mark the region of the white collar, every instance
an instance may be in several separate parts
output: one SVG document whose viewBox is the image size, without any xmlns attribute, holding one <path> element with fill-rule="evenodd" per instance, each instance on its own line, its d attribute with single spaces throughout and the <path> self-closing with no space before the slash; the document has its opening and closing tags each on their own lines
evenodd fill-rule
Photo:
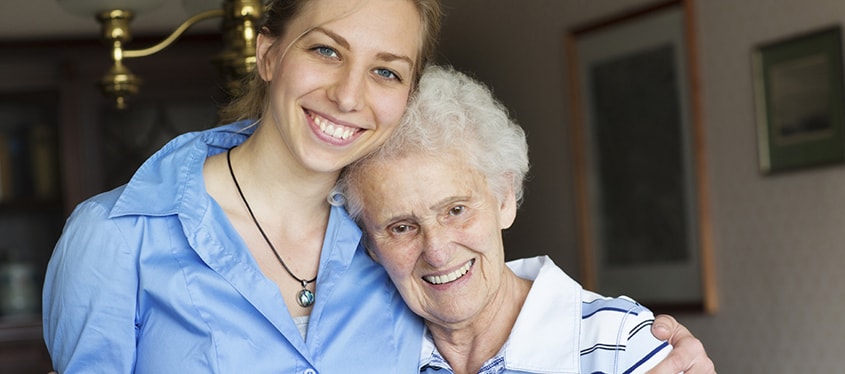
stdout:
<svg viewBox="0 0 845 374">
<path fill-rule="evenodd" d="M 513 261 L 506 263 L 516 275 L 522 278 L 534 281 L 509 337 L 499 354 L 504 356 L 506 369 L 535 373 L 556 373 L 561 374 L 580 373 L 580 360 L 581 296 L 581 286 L 569 277 L 546 255 Z M 427 329 L 424 335 L 420 359 L 420 367 L 433 362 L 435 352 L 439 354 Z"/>
</svg>

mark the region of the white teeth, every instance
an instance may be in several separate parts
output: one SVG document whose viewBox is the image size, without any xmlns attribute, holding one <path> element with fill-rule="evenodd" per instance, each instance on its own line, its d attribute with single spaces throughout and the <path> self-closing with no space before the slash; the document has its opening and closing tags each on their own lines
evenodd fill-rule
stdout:
<svg viewBox="0 0 845 374">
<path fill-rule="evenodd" d="M 474 262 L 474 258 L 473 260 L 467 262 L 465 265 L 453 272 L 448 274 L 436 276 L 426 276 L 422 278 L 430 283 L 438 285 L 451 282 L 461 277 L 467 273 Z"/>
<path fill-rule="evenodd" d="M 322 132 L 327 135 L 335 138 L 345 140 L 351 137 L 355 130 L 352 128 L 336 124 L 330 122 L 324 118 L 313 115 L 312 114 L 312 118 L 319 127 Z"/>
<path fill-rule="evenodd" d="M 340 127 L 335 127 L 334 131 L 332 135 L 334 137 L 338 138 L 342 138 L 343 132 L 344 134 L 344 129 Z"/>
</svg>

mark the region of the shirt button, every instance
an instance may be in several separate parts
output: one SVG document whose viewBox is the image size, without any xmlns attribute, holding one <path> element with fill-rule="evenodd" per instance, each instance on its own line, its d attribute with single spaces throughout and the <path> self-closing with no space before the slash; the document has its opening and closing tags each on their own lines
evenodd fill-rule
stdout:
<svg viewBox="0 0 845 374">
<path fill-rule="evenodd" d="M 316 371 L 310 368 L 304 371 L 304 374 L 316 374 Z"/>
</svg>

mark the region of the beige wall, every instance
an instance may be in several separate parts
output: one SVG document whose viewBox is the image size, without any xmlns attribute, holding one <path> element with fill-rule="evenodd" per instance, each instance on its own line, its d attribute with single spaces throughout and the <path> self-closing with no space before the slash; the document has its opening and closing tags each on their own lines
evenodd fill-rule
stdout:
<svg viewBox="0 0 845 374">
<path fill-rule="evenodd" d="M 703 341 L 721 373 L 806 373 L 839 372 L 845 360 L 845 270 L 845 170 L 845 164 L 763 177 L 758 171 L 750 55 L 756 45 L 845 21 L 845 2 L 838 0 L 696 0 L 695 5 L 700 72 L 710 186 L 715 262 L 720 308 L 715 315 L 677 314 Z M 582 0 L 446 0 L 451 3 L 441 50 L 443 59 L 489 83 L 528 132 L 533 167 L 525 203 L 513 229 L 506 234 L 509 258 L 548 253 L 571 274 L 578 275 L 569 144 L 569 115 L 562 41 L 565 31 L 575 26 L 656 2 L 651 0 L 588 1 Z"/>
</svg>

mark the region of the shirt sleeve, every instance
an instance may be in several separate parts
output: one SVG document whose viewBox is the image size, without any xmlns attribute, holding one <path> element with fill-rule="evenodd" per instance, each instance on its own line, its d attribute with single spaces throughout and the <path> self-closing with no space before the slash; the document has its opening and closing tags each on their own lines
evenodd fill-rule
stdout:
<svg viewBox="0 0 845 374">
<path fill-rule="evenodd" d="M 138 278 L 135 252 L 128 246 L 115 220 L 108 219 L 108 209 L 95 202 L 89 201 L 80 205 L 71 215 L 55 248 L 46 271 L 43 293 L 43 318 L 45 342 L 52 359 L 55 370 L 63 374 L 80 373 L 131 373 L 134 368 L 136 339 L 135 318 Z"/>
<path fill-rule="evenodd" d="M 651 311 L 629 298 L 624 296 L 613 298 L 604 297 L 588 291 L 584 291 L 585 296 L 582 312 L 581 360 L 582 372 L 620 373 L 644 373 L 664 359 L 672 349 L 671 345 L 654 337 L 650 331 L 655 317 Z"/>
<path fill-rule="evenodd" d="M 625 349 L 618 352 L 620 356 L 619 367 L 623 369 L 620 373 L 644 373 L 654 367 L 666 357 L 673 348 L 668 342 L 659 340 L 651 334 L 651 327 L 654 321 L 654 314 L 649 310 L 624 296 L 619 299 L 629 300 L 632 306 L 627 316 L 620 327 L 620 339 Z"/>
</svg>

